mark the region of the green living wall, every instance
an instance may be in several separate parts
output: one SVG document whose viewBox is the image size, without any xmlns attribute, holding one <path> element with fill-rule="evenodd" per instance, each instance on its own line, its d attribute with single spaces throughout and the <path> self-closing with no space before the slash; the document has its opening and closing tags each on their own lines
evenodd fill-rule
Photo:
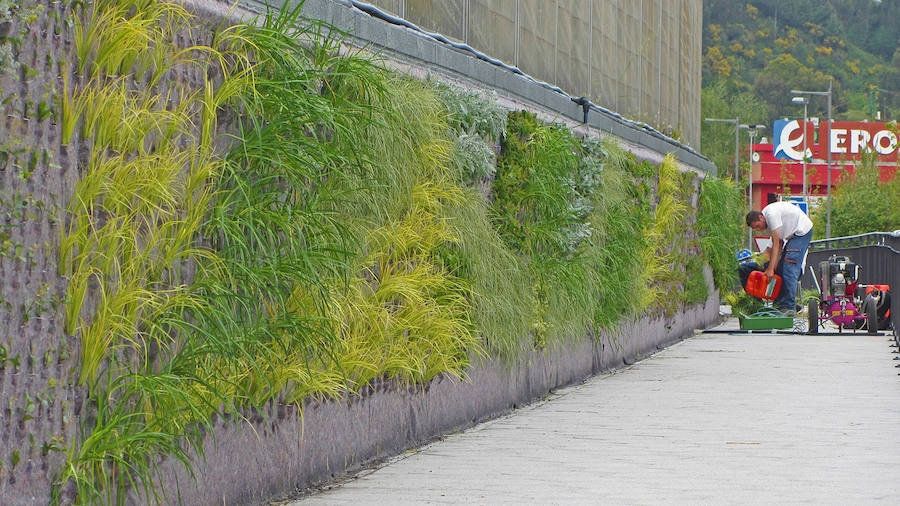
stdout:
<svg viewBox="0 0 900 506">
<path fill-rule="evenodd" d="M 61 143 L 89 145 L 80 176 L 61 216 L 57 273 L 66 279 L 65 331 L 80 342 L 78 364 L 69 381 L 86 393 L 77 440 L 54 442 L 53 449 L 67 454 L 53 494 L 86 503 L 120 503 L 134 490 L 150 502 L 157 500 L 155 467 L 164 456 L 190 464 L 215 414 L 236 414 L 271 402 L 298 403 L 310 397 L 333 398 L 351 395 L 376 377 L 421 384 L 440 374 L 464 378 L 472 362 L 489 355 L 515 363 L 519 357 L 646 315 L 669 315 L 709 297 L 703 265 L 712 266 L 717 287 L 727 286 L 737 235 L 729 221 L 740 212 L 739 196 L 729 184 L 679 170 L 671 154 L 655 167 L 608 141 L 577 138 L 562 125 L 545 123 L 529 112 L 504 110 L 491 96 L 439 82 L 417 80 L 388 71 L 368 53 L 343 50 L 337 37 L 319 22 L 300 18 L 298 9 L 270 14 L 259 25 L 216 26 L 208 45 L 179 48 L 173 42 L 196 21 L 179 5 L 153 0 L 102 0 L 71 5 L 72 60 L 63 73 L 58 109 Z M 187 90 L 166 78 L 178 70 L 202 76 L 201 89 Z"/>
</svg>

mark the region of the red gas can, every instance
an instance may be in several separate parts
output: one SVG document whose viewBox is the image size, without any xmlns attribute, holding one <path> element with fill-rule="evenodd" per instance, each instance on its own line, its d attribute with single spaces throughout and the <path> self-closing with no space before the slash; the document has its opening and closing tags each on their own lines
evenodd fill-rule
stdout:
<svg viewBox="0 0 900 506">
<path fill-rule="evenodd" d="M 764 299 L 771 300 L 776 299 L 780 291 L 782 283 L 782 278 L 776 274 L 769 278 L 761 271 L 753 271 L 749 276 L 745 288 L 746 292 L 750 295 Z"/>
</svg>

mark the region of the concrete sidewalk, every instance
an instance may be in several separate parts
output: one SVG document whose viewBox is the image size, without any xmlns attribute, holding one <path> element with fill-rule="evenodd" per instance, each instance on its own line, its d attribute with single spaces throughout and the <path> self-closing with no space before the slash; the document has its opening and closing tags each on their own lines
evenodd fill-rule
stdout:
<svg viewBox="0 0 900 506">
<path fill-rule="evenodd" d="M 699 334 L 633 366 L 557 393 L 547 400 L 401 456 L 336 487 L 292 504 L 655 504 L 800 503 L 821 504 L 900 503 L 900 381 L 887 336 L 848 335 L 836 336 Z"/>
</svg>

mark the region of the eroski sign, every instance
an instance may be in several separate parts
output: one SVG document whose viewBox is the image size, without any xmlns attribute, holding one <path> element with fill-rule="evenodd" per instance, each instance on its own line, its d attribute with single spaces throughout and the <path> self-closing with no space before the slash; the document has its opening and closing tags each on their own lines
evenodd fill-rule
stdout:
<svg viewBox="0 0 900 506">
<path fill-rule="evenodd" d="M 830 134 L 826 122 L 821 122 L 818 126 L 818 138 L 814 135 L 815 127 L 812 122 L 805 122 L 797 120 L 776 120 L 773 126 L 774 156 L 779 159 L 802 161 L 805 136 L 807 157 L 827 159 L 826 146 L 830 147 L 832 160 L 858 160 L 862 154 L 868 152 L 877 153 L 880 162 L 897 161 L 898 149 L 898 135 L 888 128 L 885 122 L 832 122 Z M 830 137 L 830 143 L 822 142 Z"/>
</svg>

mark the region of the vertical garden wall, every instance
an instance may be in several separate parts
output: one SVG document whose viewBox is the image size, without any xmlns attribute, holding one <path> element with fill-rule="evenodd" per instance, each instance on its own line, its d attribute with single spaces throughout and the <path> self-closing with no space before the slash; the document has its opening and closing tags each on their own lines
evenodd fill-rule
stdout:
<svg viewBox="0 0 900 506">
<path fill-rule="evenodd" d="M 670 156 L 657 166 L 638 159 L 608 139 L 582 138 L 525 110 L 506 110 L 489 94 L 391 72 L 372 55 L 343 47 L 338 34 L 294 11 L 278 12 L 244 25 L 214 6 L 143 0 L 32 2 L 0 2 L 0 241 L 0 496 L 3 504 L 253 502 L 322 479 L 480 419 L 646 353 L 715 318 L 716 296 L 705 272 L 711 266 L 716 288 L 728 285 L 732 251 L 739 238 L 740 202 L 729 184 L 681 170 Z"/>
</svg>

